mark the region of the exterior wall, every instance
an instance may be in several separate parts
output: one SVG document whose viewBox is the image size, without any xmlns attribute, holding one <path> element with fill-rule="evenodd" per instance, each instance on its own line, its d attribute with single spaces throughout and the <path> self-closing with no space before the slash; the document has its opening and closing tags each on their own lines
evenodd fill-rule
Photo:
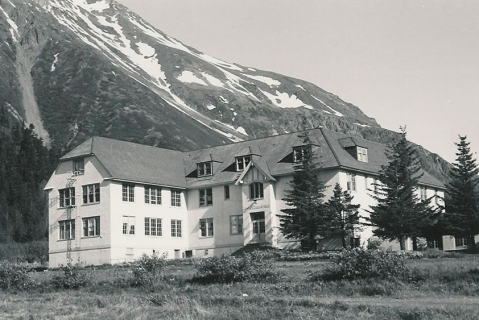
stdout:
<svg viewBox="0 0 479 320">
<path fill-rule="evenodd" d="M 229 183 L 230 199 L 225 200 L 224 185 L 211 187 L 213 195 L 213 205 L 209 206 L 199 206 L 199 189 L 191 189 L 187 191 L 188 221 L 188 233 L 189 241 L 188 248 L 193 251 L 193 255 L 198 257 L 227 254 L 231 253 L 243 246 L 243 234 L 232 235 L 230 228 L 230 215 L 242 215 L 242 188 Z M 201 237 L 199 225 L 200 219 L 205 219 L 208 218 L 213 218 L 213 237 Z"/>
<path fill-rule="evenodd" d="M 84 166 L 85 170 L 83 175 L 74 176 L 75 180 L 70 186 L 75 188 L 75 200 L 76 206 L 70 209 L 63 208 L 59 208 L 59 189 L 67 188 L 68 178 L 72 177 L 73 161 L 61 162 L 49 182 L 48 187 L 52 188 L 49 192 L 49 263 L 50 267 L 55 267 L 67 264 L 67 253 L 68 241 L 71 245 L 71 262 L 75 263 L 79 262 L 87 264 L 101 264 L 110 262 L 110 253 L 111 240 L 109 236 L 109 227 L 110 223 L 109 208 L 110 199 L 109 188 L 110 181 L 103 181 L 103 177 L 109 175 L 94 155 L 84 159 Z M 83 204 L 82 197 L 82 185 L 100 183 L 100 202 L 92 204 Z M 100 236 L 92 237 L 83 237 L 82 218 L 100 216 Z M 71 240 L 59 240 L 59 221 L 68 219 L 69 218 L 75 220 L 75 238 Z"/>
<path fill-rule="evenodd" d="M 175 207 L 171 206 L 171 190 L 168 188 L 161 188 L 162 201 L 162 205 L 146 204 L 144 198 L 144 185 L 140 184 L 136 184 L 134 190 L 134 202 L 127 202 L 122 200 L 122 183 L 112 181 L 110 185 L 111 203 L 111 227 L 110 231 L 112 244 L 111 249 L 111 263 L 129 262 L 137 259 L 143 254 L 151 255 L 154 253 L 162 254 L 167 253 L 169 258 L 178 258 L 183 257 L 183 254 L 188 245 L 187 218 L 187 211 L 184 190 L 181 194 L 181 207 Z M 161 219 L 162 225 L 162 236 L 149 236 L 145 235 L 145 217 Z M 123 216 L 134 217 L 135 227 L 135 235 L 123 234 Z M 171 237 L 171 219 L 181 220 L 182 237 Z"/>
</svg>

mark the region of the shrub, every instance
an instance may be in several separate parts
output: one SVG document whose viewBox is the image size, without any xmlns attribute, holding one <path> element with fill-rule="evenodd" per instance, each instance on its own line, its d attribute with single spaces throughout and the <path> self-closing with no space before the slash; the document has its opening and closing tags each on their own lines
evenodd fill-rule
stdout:
<svg viewBox="0 0 479 320">
<path fill-rule="evenodd" d="M 266 253 L 259 251 L 254 251 L 250 253 L 244 253 L 241 257 L 229 256 L 213 257 L 199 260 L 196 265 L 197 272 L 193 280 L 193 281 L 203 283 L 225 283 L 251 281 L 273 280 L 277 277 L 274 272 L 271 260 L 265 259 Z"/>
<path fill-rule="evenodd" d="M 79 289 L 88 286 L 92 282 L 90 278 L 87 274 L 83 272 L 79 264 L 74 264 L 69 263 L 65 266 L 61 267 L 63 274 L 57 275 L 52 278 L 51 283 L 55 289 Z"/>
<path fill-rule="evenodd" d="M 334 265 L 328 267 L 323 275 L 323 279 L 333 280 L 344 279 L 366 279 L 371 278 L 392 279 L 396 279 L 404 276 L 406 271 L 405 260 L 405 254 L 398 252 L 379 250 L 365 250 L 361 248 L 354 248 L 356 249 L 342 251 L 335 259 Z"/>
<path fill-rule="evenodd" d="M 379 249 L 382 243 L 382 242 L 378 237 L 374 236 L 367 240 L 367 249 L 371 250 L 375 250 Z"/>
<path fill-rule="evenodd" d="M 16 264 L 4 261 L 0 263 L 0 288 L 4 290 L 15 289 L 28 289 L 32 287 L 33 283 L 30 278 L 29 271 L 29 267 L 23 264 Z"/>
<path fill-rule="evenodd" d="M 137 262 L 137 263 L 133 270 L 133 285 L 138 286 L 146 287 L 152 290 L 156 290 L 164 284 L 164 271 L 167 265 L 166 258 L 166 254 L 164 254 L 160 257 L 157 255 L 150 256 L 143 254 Z"/>
<path fill-rule="evenodd" d="M 323 260 L 327 260 L 332 259 L 340 253 L 336 251 L 320 252 L 322 253 L 312 252 L 306 253 L 302 252 L 286 251 L 281 253 L 281 254 L 277 259 L 277 260 L 282 261 L 302 261 Z"/>
</svg>

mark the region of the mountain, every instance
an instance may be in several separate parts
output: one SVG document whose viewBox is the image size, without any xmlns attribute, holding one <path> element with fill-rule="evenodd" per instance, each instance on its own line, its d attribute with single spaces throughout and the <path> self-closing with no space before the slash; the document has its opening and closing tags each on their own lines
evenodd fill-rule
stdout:
<svg viewBox="0 0 479 320">
<path fill-rule="evenodd" d="M 319 126 L 381 142 L 389 142 L 397 133 L 383 129 L 376 121 L 351 104 L 309 82 L 220 60 L 190 47 L 154 28 L 140 17 L 115 1 L 101 0 L 0 0 L 0 104 L 19 120 L 34 124 L 37 133 L 50 145 L 65 148 L 76 146 L 90 136 L 99 135 L 180 150 L 186 150 L 298 130 L 304 116 L 309 122 L 309 126 Z M 438 156 L 419 147 L 422 165 L 438 178 L 445 178 L 449 165 Z"/>
</svg>

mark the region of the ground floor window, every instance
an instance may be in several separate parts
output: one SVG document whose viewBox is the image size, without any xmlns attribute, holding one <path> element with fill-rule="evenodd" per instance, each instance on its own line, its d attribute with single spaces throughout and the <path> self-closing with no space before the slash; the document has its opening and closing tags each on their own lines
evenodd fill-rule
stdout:
<svg viewBox="0 0 479 320">
<path fill-rule="evenodd" d="M 123 221 L 122 230 L 123 234 L 128 235 L 134 235 L 135 233 L 135 217 L 133 216 L 123 216 Z"/>
<path fill-rule="evenodd" d="M 171 237 L 180 237 L 182 236 L 181 229 L 181 220 L 171 220 Z"/>
<path fill-rule="evenodd" d="M 62 240 L 74 239 L 75 237 L 75 220 L 71 219 L 72 220 L 67 220 L 59 221 L 59 239 Z"/>
<path fill-rule="evenodd" d="M 265 216 L 264 212 L 258 212 L 256 213 L 251 213 L 251 217 L 253 228 L 253 234 L 258 234 L 265 233 Z"/>
<path fill-rule="evenodd" d="M 100 217 L 89 217 L 91 218 L 86 218 L 82 219 L 83 223 L 83 237 L 89 237 L 100 236 Z"/>
<path fill-rule="evenodd" d="M 210 237 L 214 236 L 213 225 L 213 218 L 209 218 L 205 219 L 200 219 L 200 236 L 203 237 Z"/>
<path fill-rule="evenodd" d="M 465 237 L 456 236 L 455 239 L 455 246 L 458 247 L 464 246 L 468 246 L 468 239 Z"/>
<path fill-rule="evenodd" d="M 243 234 L 243 215 L 233 215 L 231 216 L 230 217 L 230 231 L 231 235 L 234 235 Z"/>
<path fill-rule="evenodd" d="M 162 236 L 162 223 L 161 219 L 157 218 L 152 218 L 146 217 L 145 220 L 145 235 L 152 236 Z"/>
</svg>

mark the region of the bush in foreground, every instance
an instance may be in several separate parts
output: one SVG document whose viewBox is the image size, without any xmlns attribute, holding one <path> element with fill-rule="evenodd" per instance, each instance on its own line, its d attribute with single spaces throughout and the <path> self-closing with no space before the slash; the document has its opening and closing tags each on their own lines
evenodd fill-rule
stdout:
<svg viewBox="0 0 479 320">
<path fill-rule="evenodd" d="M 167 265 L 166 259 L 166 255 L 160 256 L 162 257 L 156 255 L 150 256 L 143 254 L 137 262 L 137 264 L 133 270 L 133 285 L 140 286 L 148 288 L 152 290 L 156 290 L 164 284 L 164 272 Z"/>
<path fill-rule="evenodd" d="M 226 283 L 250 281 L 273 281 L 277 276 L 273 269 L 272 261 L 266 258 L 267 253 L 259 251 L 254 251 L 250 253 L 244 253 L 241 257 L 229 256 L 213 257 L 199 260 L 195 266 L 197 271 L 195 277 L 193 278 L 193 282 L 205 283 Z"/>
<path fill-rule="evenodd" d="M 0 263 L 0 289 L 6 290 L 13 289 L 29 289 L 33 284 L 28 273 L 29 271 L 29 266 L 22 264 L 16 264 L 4 261 Z"/>
<path fill-rule="evenodd" d="M 87 286 L 91 284 L 91 280 L 89 276 L 84 272 L 82 270 L 79 264 L 73 264 L 69 263 L 63 267 L 62 266 L 63 274 L 58 275 L 54 276 L 51 280 L 51 285 L 56 289 L 79 289 Z"/>
</svg>

